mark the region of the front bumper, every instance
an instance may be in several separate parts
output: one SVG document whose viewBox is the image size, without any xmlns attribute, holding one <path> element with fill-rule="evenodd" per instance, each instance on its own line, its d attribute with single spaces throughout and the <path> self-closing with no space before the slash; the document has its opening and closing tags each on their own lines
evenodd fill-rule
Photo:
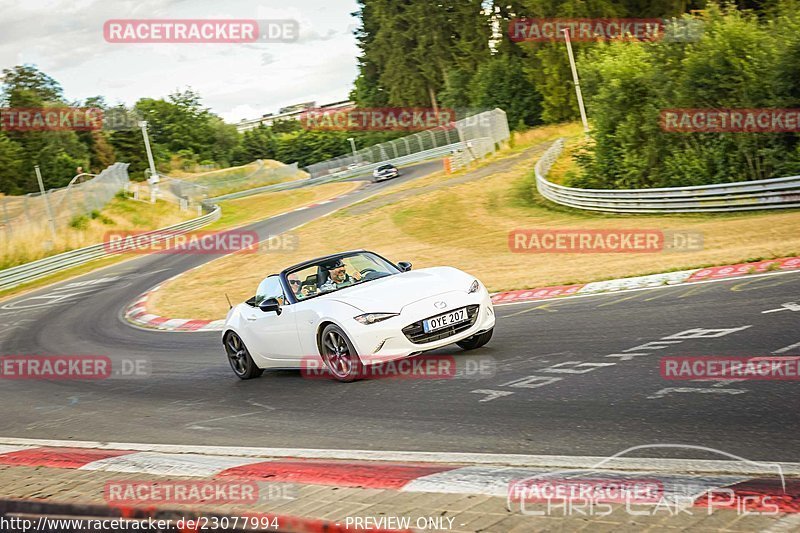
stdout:
<svg viewBox="0 0 800 533">
<path fill-rule="evenodd" d="M 471 294 L 461 291 L 450 292 L 424 299 L 404 307 L 400 315 L 374 324 L 366 325 L 358 324 L 350 328 L 354 345 L 364 364 L 371 364 L 399 359 L 452 344 L 493 328 L 495 324 L 495 316 L 490 296 L 482 286 L 479 292 Z M 470 322 L 448 327 L 436 332 L 426 334 L 421 331 L 420 321 L 467 306 Z M 448 305 L 445 309 L 437 309 L 433 303 L 443 301 Z"/>
<path fill-rule="evenodd" d="M 400 174 L 396 171 L 395 172 L 385 173 L 386 174 L 373 175 L 375 181 L 379 181 L 387 179 L 391 179 L 396 177 Z"/>
</svg>

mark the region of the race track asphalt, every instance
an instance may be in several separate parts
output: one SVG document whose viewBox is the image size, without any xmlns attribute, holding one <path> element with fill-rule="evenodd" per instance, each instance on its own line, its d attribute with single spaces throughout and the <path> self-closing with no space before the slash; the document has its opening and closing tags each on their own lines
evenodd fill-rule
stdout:
<svg viewBox="0 0 800 533">
<path fill-rule="evenodd" d="M 677 443 L 712 447 L 753 460 L 800 461 L 800 398 L 797 381 L 702 382 L 665 380 L 660 374 L 660 359 L 665 356 L 735 355 L 739 356 L 800 355 L 800 313 L 781 306 L 800 299 L 800 272 L 497 307 L 498 322 L 493 340 L 482 349 L 467 353 L 454 346 L 421 356 L 452 355 L 464 374 L 444 379 L 371 379 L 348 384 L 305 378 L 295 371 L 274 371 L 252 381 L 239 381 L 230 370 L 217 332 L 170 333 L 136 329 L 122 320 L 123 309 L 140 294 L 168 278 L 213 258 L 194 255 L 148 255 L 5 301 L 0 307 L 0 355 L 101 355 L 111 357 L 117 369 L 123 360 L 147 360 L 148 375 L 93 381 L 0 380 L 0 437 L 244 446 L 581 455 L 608 455 L 638 444 Z M 372 185 L 346 198 L 258 223 L 251 227 L 263 235 L 278 233 L 398 183 L 439 169 L 439 161 L 410 167 L 399 181 Z M 196 298 L 225 298 L 209 290 Z M 391 251 L 376 250 L 394 260 L 415 260 L 408 257 L 391 257 Z"/>
</svg>

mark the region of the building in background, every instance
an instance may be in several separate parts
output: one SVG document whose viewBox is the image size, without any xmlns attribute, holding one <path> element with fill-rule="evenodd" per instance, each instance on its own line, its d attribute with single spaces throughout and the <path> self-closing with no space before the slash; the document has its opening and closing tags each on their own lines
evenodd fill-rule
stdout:
<svg viewBox="0 0 800 533">
<path fill-rule="evenodd" d="M 299 120 L 302 114 L 310 110 L 326 111 L 351 108 L 355 106 L 355 102 L 348 100 L 317 106 L 315 101 L 296 104 L 282 108 L 276 113 L 267 113 L 256 119 L 243 119 L 235 125 L 240 133 L 256 128 L 260 125 L 272 126 L 276 122 L 284 120 Z"/>
</svg>

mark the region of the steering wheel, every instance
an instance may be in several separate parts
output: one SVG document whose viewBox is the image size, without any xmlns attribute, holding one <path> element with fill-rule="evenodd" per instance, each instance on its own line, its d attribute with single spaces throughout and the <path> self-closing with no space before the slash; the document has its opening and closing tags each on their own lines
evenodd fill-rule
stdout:
<svg viewBox="0 0 800 533">
<path fill-rule="evenodd" d="M 377 270 L 373 268 L 366 268 L 362 270 L 360 270 L 360 274 L 363 275 L 365 275 L 372 272 L 377 272 Z"/>
</svg>

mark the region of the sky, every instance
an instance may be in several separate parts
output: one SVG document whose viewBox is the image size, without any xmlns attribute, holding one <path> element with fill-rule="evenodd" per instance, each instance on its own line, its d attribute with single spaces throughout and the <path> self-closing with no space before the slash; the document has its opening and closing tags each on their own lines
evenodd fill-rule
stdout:
<svg viewBox="0 0 800 533">
<path fill-rule="evenodd" d="M 68 100 L 83 100 L 90 96 L 103 95 L 109 104 L 133 104 L 141 97 L 164 98 L 172 92 L 190 87 L 199 93 L 204 105 L 230 123 L 261 116 L 292 104 L 311 101 L 323 104 L 347 99 L 357 72 L 358 50 L 353 32 L 359 21 L 350 15 L 358 9 L 355 0 L 13 0 L 0 0 L 0 11 L 3 19 L 0 31 L 0 70 L 20 64 L 33 64 L 60 83 Z M 199 44 L 177 43 L 109 43 L 104 39 L 103 29 L 105 21 L 117 19 L 293 19 L 299 23 L 299 39 L 290 43 L 211 43 Z"/>
</svg>

